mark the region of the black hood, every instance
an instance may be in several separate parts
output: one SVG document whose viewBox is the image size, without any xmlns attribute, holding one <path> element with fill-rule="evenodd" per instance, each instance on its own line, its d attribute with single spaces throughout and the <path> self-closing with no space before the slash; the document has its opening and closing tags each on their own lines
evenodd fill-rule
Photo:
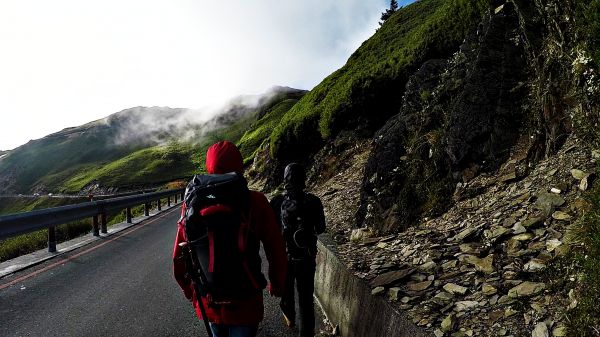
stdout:
<svg viewBox="0 0 600 337">
<path fill-rule="evenodd" d="M 284 186 L 285 190 L 290 191 L 303 191 L 305 187 L 305 182 L 306 176 L 304 168 L 300 164 L 296 163 L 292 163 L 287 165 L 284 172 Z"/>
</svg>

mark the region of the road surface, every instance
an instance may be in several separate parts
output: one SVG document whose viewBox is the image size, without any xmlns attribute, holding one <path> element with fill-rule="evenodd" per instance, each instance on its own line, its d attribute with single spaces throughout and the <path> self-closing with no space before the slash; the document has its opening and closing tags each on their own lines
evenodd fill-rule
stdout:
<svg viewBox="0 0 600 337">
<path fill-rule="evenodd" d="M 171 252 L 179 213 L 177 207 L 145 221 L 122 232 L 0 280 L 0 336 L 83 336 L 87 337 L 102 336 L 205 336 L 204 327 L 195 316 L 192 306 L 183 296 L 172 275 Z M 276 299 L 265 295 L 265 319 L 259 329 L 259 336 L 297 336 L 297 330 L 291 330 L 283 325 Z M 323 317 L 317 308 L 317 325 L 321 324 Z"/>
</svg>

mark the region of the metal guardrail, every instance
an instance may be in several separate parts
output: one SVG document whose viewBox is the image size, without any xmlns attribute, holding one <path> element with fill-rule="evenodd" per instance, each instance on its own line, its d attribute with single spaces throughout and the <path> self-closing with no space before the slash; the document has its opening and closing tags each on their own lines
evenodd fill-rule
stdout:
<svg viewBox="0 0 600 337">
<path fill-rule="evenodd" d="M 157 201 L 158 210 L 161 210 L 161 199 L 167 198 L 167 205 L 171 206 L 171 197 L 175 197 L 173 202 L 178 203 L 178 197 L 182 200 L 185 189 L 176 189 L 172 190 L 126 196 L 51 208 L 0 216 L 0 240 L 42 229 L 48 228 L 48 249 L 51 253 L 56 251 L 56 225 L 58 225 L 91 217 L 93 221 L 93 235 L 98 237 L 101 233 L 107 233 L 107 213 L 126 209 L 126 221 L 131 224 L 132 220 L 131 207 L 144 204 L 144 215 L 148 216 L 152 202 Z"/>
</svg>

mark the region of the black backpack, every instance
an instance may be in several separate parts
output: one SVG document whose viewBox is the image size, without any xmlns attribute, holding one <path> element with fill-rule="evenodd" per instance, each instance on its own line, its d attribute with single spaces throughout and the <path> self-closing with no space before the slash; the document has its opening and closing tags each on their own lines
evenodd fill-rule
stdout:
<svg viewBox="0 0 600 337">
<path fill-rule="evenodd" d="M 207 297 L 210 303 L 220 304 L 235 299 L 245 298 L 261 293 L 267 282 L 260 270 L 261 261 L 259 253 L 259 241 L 249 229 L 249 210 L 250 196 L 246 181 L 241 174 L 234 173 L 215 175 L 196 175 L 188 185 L 185 196 L 185 214 L 182 219 L 187 241 L 191 254 L 191 275 L 197 277 L 201 295 Z"/>
<path fill-rule="evenodd" d="M 280 212 L 283 235 L 287 245 L 288 254 L 294 258 L 303 258 L 314 257 L 316 254 L 316 245 L 317 239 L 313 225 L 307 221 L 306 216 L 307 209 L 306 204 L 306 194 L 299 197 L 294 197 L 287 193 L 283 195 L 283 200 L 280 207 Z"/>
</svg>

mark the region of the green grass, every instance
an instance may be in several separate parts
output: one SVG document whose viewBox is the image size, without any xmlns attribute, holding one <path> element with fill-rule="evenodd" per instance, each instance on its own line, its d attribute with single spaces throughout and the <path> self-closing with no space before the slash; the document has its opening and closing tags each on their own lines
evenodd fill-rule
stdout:
<svg viewBox="0 0 600 337">
<path fill-rule="evenodd" d="M 189 144 L 184 144 L 172 142 L 167 145 L 151 147 L 137 151 L 103 166 L 90 167 L 77 173 L 62 184 L 61 191 L 68 193 L 75 193 L 79 191 L 85 186 L 93 182 L 97 182 L 104 186 L 121 187 L 130 187 L 145 186 L 192 176 L 195 171 L 193 156 L 195 155 L 194 147 Z"/>
<path fill-rule="evenodd" d="M 298 101 L 298 99 L 291 98 L 279 102 L 265 112 L 263 117 L 253 124 L 244 134 L 239 141 L 238 145 L 244 159 L 244 163 L 249 163 L 254 157 L 257 151 L 264 142 L 268 139 L 272 132 L 277 126 L 281 120 L 281 119 Z"/>
<path fill-rule="evenodd" d="M 600 68 L 600 0 L 578 0 L 577 3 L 576 15 L 577 13 L 578 31 L 579 35 L 583 38 L 588 49 L 591 53 L 597 67 L 597 69 Z"/>
<path fill-rule="evenodd" d="M 77 198 L 59 198 L 43 196 L 43 197 L 34 198 L 24 197 L 4 197 L 0 198 L 0 215 L 4 215 L 9 214 L 30 211 L 40 209 L 62 206 L 77 203 L 85 202 L 89 200 L 85 197 Z"/>
<path fill-rule="evenodd" d="M 577 229 L 578 235 L 584 244 L 584 251 L 580 252 L 575 252 L 572 257 L 575 264 L 581 266 L 582 270 L 581 275 L 581 284 L 578 290 L 578 306 L 574 309 L 568 312 L 569 330 L 570 336 L 579 336 L 583 337 L 592 336 L 596 336 L 600 330 L 600 308 L 598 304 L 600 301 L 600 183 L 596 182 L 592 190 L 587 194 L 587 198 L 591 203 L 591 211 L 586 214 L 580 222 L 581 227 Z"/>
<path fill-rule="evenodd" d="M 15 171 L 16 186 L 17 192 L 24 193 L 42 181 L 53 187 L 57 187 L 65 176 L 77 170 L 82 170 L 82 163 L 93 164 L 98 164 L 116 159 L 141 147 L 140 145 L 116 146 L 113 141 L 108 141 L 116 136 L 116 131 L 106 127 L 99 127 L 93 130 L 82 126 L 77 132 L 63 132 L 59 135 L 55 135 L 33 141 L 13 151 L 0 161 L 0 171 Z"/>
<path fill-rule="evenodd" d="M 390 117 L 398 112 L 404 86 L 409 76 L 427 59 L 448 57 L 463 40 L 467 32 L 475 28 L 488 8 L 488 2 L 484 0 L 422 0 L 405 7 L 388 19 L 375 35 L 368 40 L 354 53 L 343 67 L 329 76 L 296 104 L 283 118 L 270 137 L 272 155 L 285 161 L 293 153 L 297 156 L 307 155 L 319 147 L 323 140 L 336 135 L 340 130 L 360 128 L 375 130 Z"/>
</svg>

